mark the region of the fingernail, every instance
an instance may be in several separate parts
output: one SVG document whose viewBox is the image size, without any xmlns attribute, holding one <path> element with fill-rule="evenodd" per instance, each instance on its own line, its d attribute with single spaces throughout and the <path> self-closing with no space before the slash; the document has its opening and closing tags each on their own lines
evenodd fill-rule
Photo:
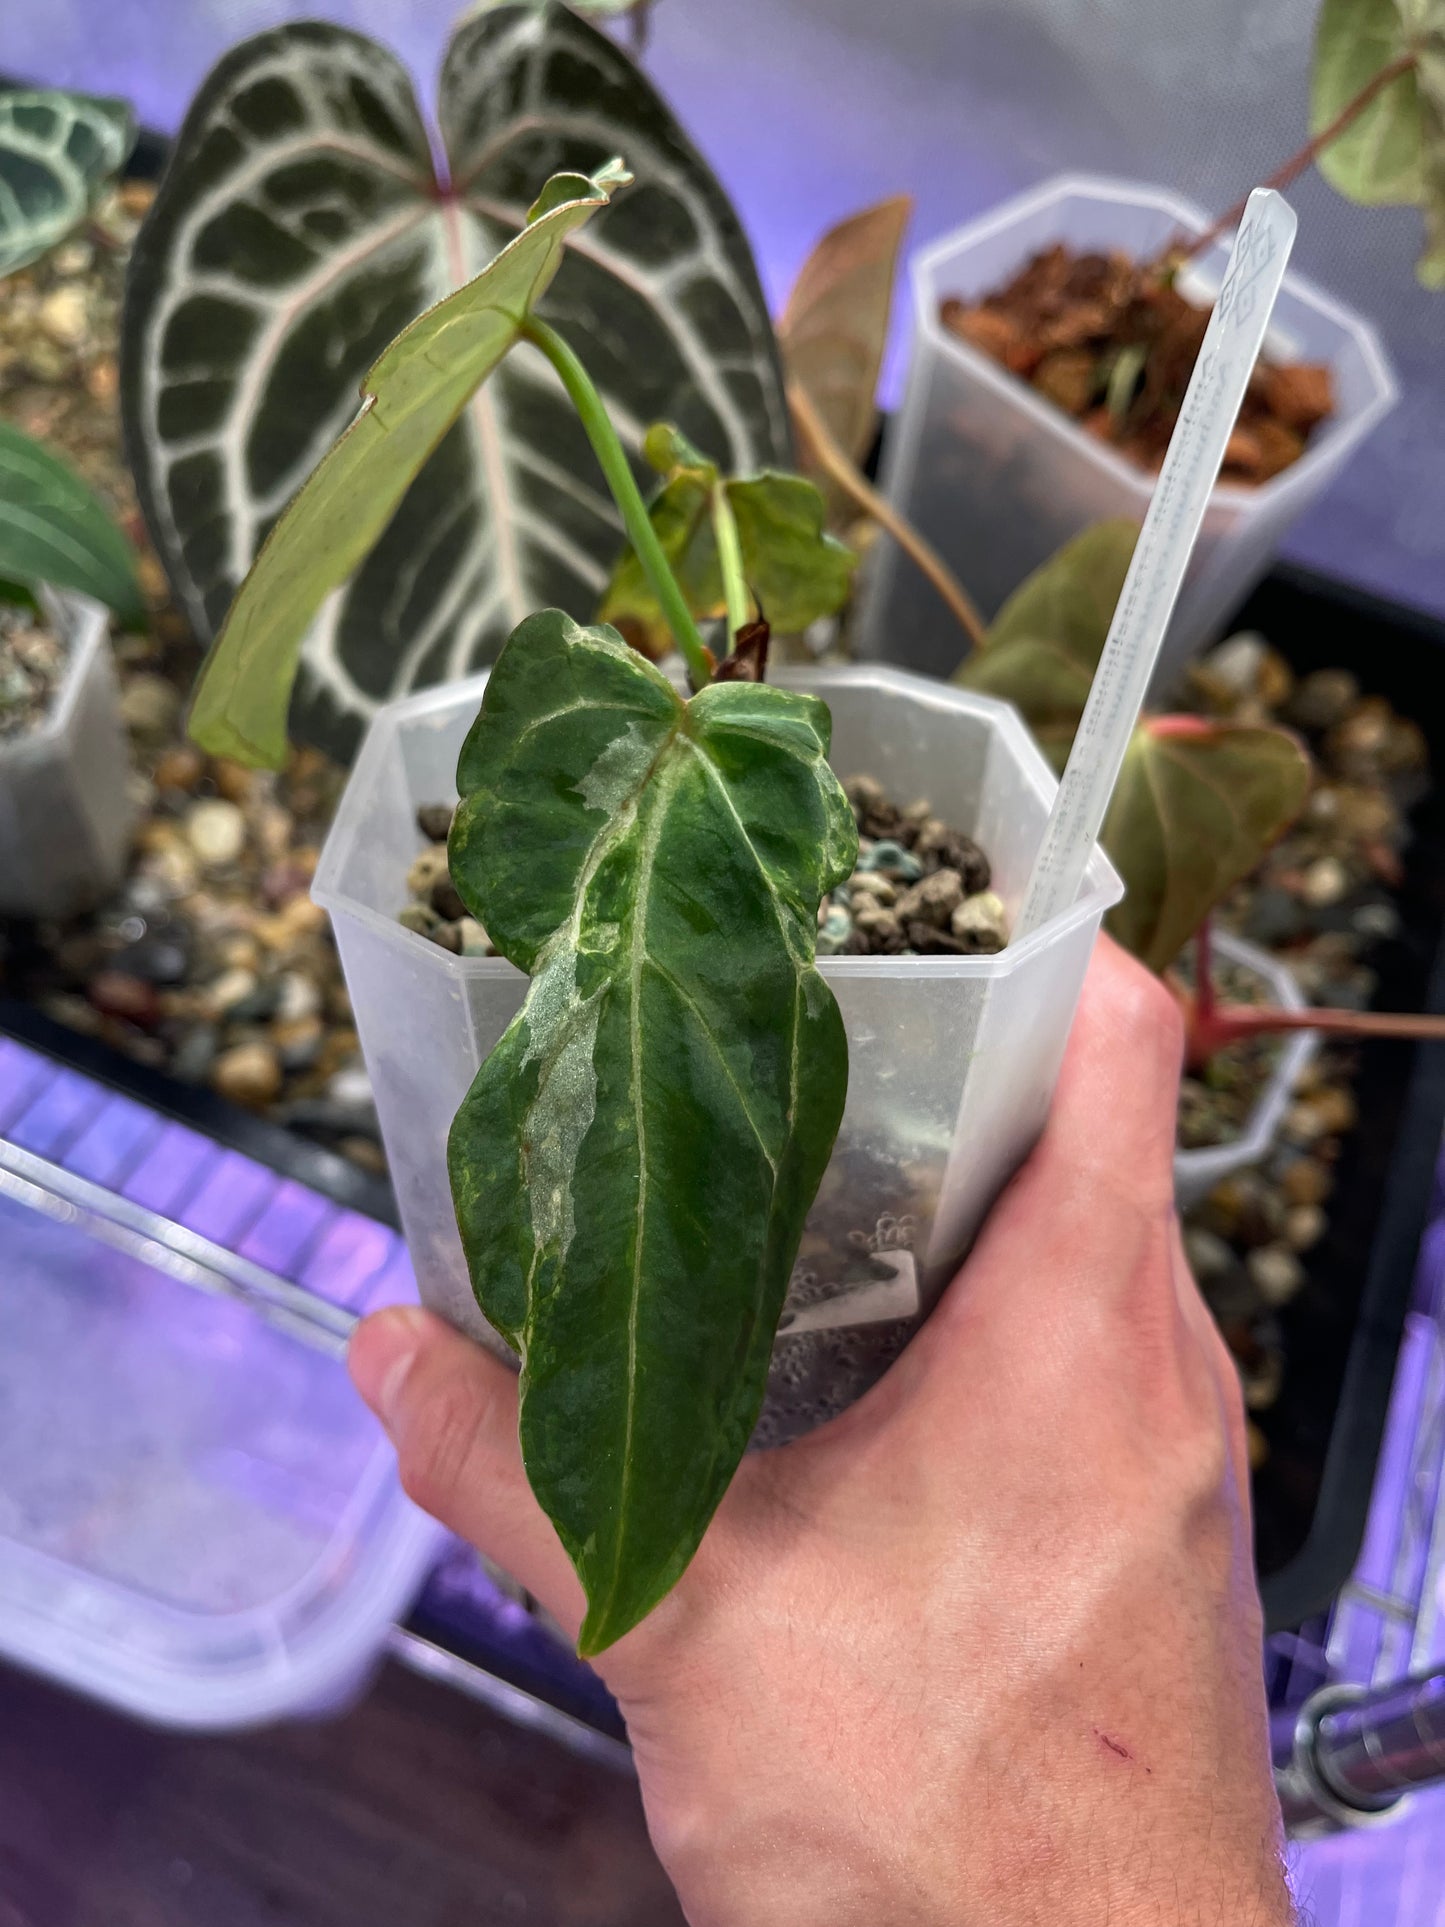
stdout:
<svg viewBox="0 0 1445 1927">
<path fill-rule="evenodd" d="M 380 1311 L 362 1321 L 353 1334 L 347 1354 L 348 1368 L 358 1392 L 384 1424 L 389 1426 L 396 1411 L 404 1384 L 418 1356 L 427 1314 L 418 1306 L 397 1306 Z"/>
</svg>

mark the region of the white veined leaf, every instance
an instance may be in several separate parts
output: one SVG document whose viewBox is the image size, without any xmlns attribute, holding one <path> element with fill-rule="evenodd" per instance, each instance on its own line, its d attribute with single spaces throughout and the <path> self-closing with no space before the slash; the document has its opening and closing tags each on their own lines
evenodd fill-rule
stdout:
<svg viewBox="0 0 1445 1927">
<path fill-rule="evenodd" d="M 124 101 L 47 90 L 15 89 L 0 91 L 0 278 L 44 254 L 85 218 L 99 190 L 123 165 L 134 142 L 135 122 Z"/>
<path fill-rule="evenodd" d="M 194 100 L 132 262 L 122 354 L 122 398 L 137 483 L 154 542 L 199 634 L 212 638 L 270 526 L 356 412 L 360 379 L 401 327 L 480 270 L 524 226 L 527 209 L 550 174 L 594 171 L 616 153 L 625 155 L 637 184 L 574 245 L 539 311 L 579 348 L 641 473 L 640 437 L 652 420 L 671 418 L 730 473 L 789 461 L 791 448 L 773 333 L 747 242 L 724 193 L 650 84 L 610 38 L 561 6 L 512 5 L 472 14 L 455 33 L 444 64 L 438 104 L 447 183 L 437 184 L 430 137 L 404 69 L 374 41 L 323 22 L 296 23 L 246 41 L 219 64 Z M 507 358 L 427 463 L 368 558 L 324 607 L 307 640 L 291 729 L 347 757 L 376 706 L 404 689 L 458 676 L 493 658 L 518 621 L 542 605 L 590 618 L 622 546 L 622 527 L 579 423 L 544 358 L 525 346 Z"/>
</svg>

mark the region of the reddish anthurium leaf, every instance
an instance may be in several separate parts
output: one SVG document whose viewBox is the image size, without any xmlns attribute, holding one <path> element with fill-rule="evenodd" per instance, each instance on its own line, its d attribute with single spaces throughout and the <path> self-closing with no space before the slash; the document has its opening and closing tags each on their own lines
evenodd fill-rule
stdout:
<svg viewBox="0 0 1445 1927">
<path fill-rule="evenodd" d="M 856 464 L 866 458 L 877 428 L 876 392 L 889 326 L 901 239 L 914 210 L 911 196 L 892 197 L 842 221 L 823 236 L 804 263 L 777 327 L 787 376 L 804 390 L 836 443 Z"/>
<path fill-rule="evenodd" d="M 1304 746 L 1286 730 L 1214 722 L 1188 716 L 1148 717 L 1134 733 L 1104 827 L 1102 843 L 1126 882 L 1126 897 L 1108 916 L 1110 932 L 1154 971 L 1165 970 L 1219 900 L 1260 862 L 1267 850 L 1297 816 L 1308 794 L 1311 767 Z"/>
</svg>

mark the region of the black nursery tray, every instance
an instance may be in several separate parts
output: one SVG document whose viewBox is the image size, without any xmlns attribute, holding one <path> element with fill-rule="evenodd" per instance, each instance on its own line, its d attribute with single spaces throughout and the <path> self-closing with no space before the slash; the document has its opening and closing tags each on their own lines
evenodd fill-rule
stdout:
<svg viewBox="0 0 1445 1927">
<path fill-rule="evenodd" d="M 1326 1239 L 1309 1255 L 1307 1284 L 1281 1315 L 1283 1352 L 1288 1365 L 1279 1402 L 1259 1420 L 1272 1448 L 1254 1483 L 1256 1557 L 1268 1629 L 1291 1627 L 1325 1606 L 1347 1577 L 1359 1552 L 1421 1235 L 1427 1221 L 1445 1117 L 1445 1046 L 1374 1042 L 1360 1046 L 1355 1090 L 1361 1123 L 1344 1141 Z M 1445 1011 L 1445 708 L 1427 696 L 1445 663 L 1445 625 L 1302 570 L 1281 566 L 1240 610 L 1235 627 L 1259 630 L 1300 674 L 1324 666 L 1350 669 L 1366 694 L 1382 696 L 1419 725 L 1428 740 L 1434 786 L 1410 819 L 1413 831 L 1396 900 L 1400 932 L 1369 955 L 1379 981 L 1373 1009 Z"/>
</svg>

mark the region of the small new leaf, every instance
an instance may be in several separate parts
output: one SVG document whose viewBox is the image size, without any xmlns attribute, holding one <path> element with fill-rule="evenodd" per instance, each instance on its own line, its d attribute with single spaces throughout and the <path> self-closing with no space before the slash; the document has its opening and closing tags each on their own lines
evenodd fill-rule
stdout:
<svg viewBox="0 0 1445 1927">
<path fill-rule="evenodd" d="M 360 414 L 312 472 L 265 542 L 236 596 L 198 685 L 190 722 L 191 735 L 204 749 L 247 763 L 279 767 L 286 757 L 288 708 L 306 633 L 326 596 L 347 580 L 381 535 L 411 484 L 476 391 L 516 343 L 527 317 L 556 274 L 566 237 L 586 223 L 625 176 L 615 163 L 592 180 L 571 174 L 555 178 L 543 190 L 529 224 L 480 274 L 412 322 L 390 345 L 365 378 Z"/>
<path fill-rule="evenodd" d="M 853 552 L 825 531 L 825 505 L 818 490 L 802 477 L 769 471 L 753 477 L 721 481 L 717 468 L 668 423 L 651 427 L 643 444 L 648 461 L 667 479 L 650 506 L 651 521 L 694 616 L 705 621 L 726 614 L 726 598 L 712 510 L 714 488 L 723 487 L 736 523 L 745 579 L 773 633 L 791 634 L 840 609 L 847 598 L 856 561 Z M 629 546 L 620 558 L 599 610 L 599 620 L 616 625 L 647 655 L 659 658 L 671 647 L 671 632 L 635 551 Z"/>
<path fill-rule="evenodd" d="M 986 647 L 968 656 L 953 677 L 961 685 L 1014 703 L 1053 760 L 1062 766 L 1083 710 L 1139 532 L 1136 523 L 1120 518 L 1089 527 L 1044 562 L 1009 598 L 990 627 Z"/>
<path fill-rule="evenodd" d="M 141 627 L 146 617 L 131 547 L 98 498 L 68 466 L 20 431 L 0 421 L 0 577 L 32 590 L 43 584 L 78 591 L 108 605 L 128 627 Z"/>
<path fill-rule="evenodd" d="M 1424 215 L 1428 241 L 1416 271 L 1427 287 L 1445 286 L 1445 0 L 1324 0 L 1317 26 L 1311 97 L 1311 130 L 1317 136 L 1387 67 L 1409 55 L 1414 64 L 1383 87 L 1345 130 L 1323 147 L 1316 162 L 1327 180 L 1347 198 L 1366 204 L 1417 204 Z"/>
<path fill-rule="evenodd" d="M 54 91 L 16 89 L 0 92 L 0 278 L 42 256 L 84 219 L 104 185 L 123 165 L 135 140 L 135 123 L 128 105 L 120 100 Z"/>
<path fill-rule="evenodd" d="M 857 853 L 852 813 L 826 761 L 831 720 L 821 701 L 748 681 L 715 682 L 688 701 L 615 633 L 548 611 L 524 621 L 500 655 L 460 761 L 450 863 L 459 891 L 505 955 L 533 978 L 523 1008 L 479 1073 L 454 1122 L 448 1149 L 453 1195 L 474 1287 L 486 1318 L 522 1355 L 520 1439 L 529 1479 L 579 1573 L 589 1602 L 579 1648 L 599 1652 L 649 1612 L 686 1568 L 746 1446 L 761 1404 L 773 1338 L 806 1214 L 832 1149 L 847 1085 L 846 1043 L 839 1010 L 813 963 L 818 902 L 849 874 Z"/>
<path fill-rule="evenodd" d="M 777 328 L 787 376 L 804 390 L 832 437 L 856 465 L 866 458 L 877 430 L 876 391 L 889 328 L 899 250 L 914 204 L 907 195 L 890 198 L 841 222 L 822 237 L 802 267 Z"/>
<path fill-rule="evenodd" d="M 1154 971 L 1164 971 L 1222 897 L 1253 869 L 1301 810 L 1309 789 L 1310 765 L 1302 744 L 1285 730 L 1211 722 L 1187 716 L 1146 718 L 1133 735 L 1104 827 L 1102 843 L 1126 883 L 1126 896 L 1108 915 L 1110 933 Z"/>
</svg>

